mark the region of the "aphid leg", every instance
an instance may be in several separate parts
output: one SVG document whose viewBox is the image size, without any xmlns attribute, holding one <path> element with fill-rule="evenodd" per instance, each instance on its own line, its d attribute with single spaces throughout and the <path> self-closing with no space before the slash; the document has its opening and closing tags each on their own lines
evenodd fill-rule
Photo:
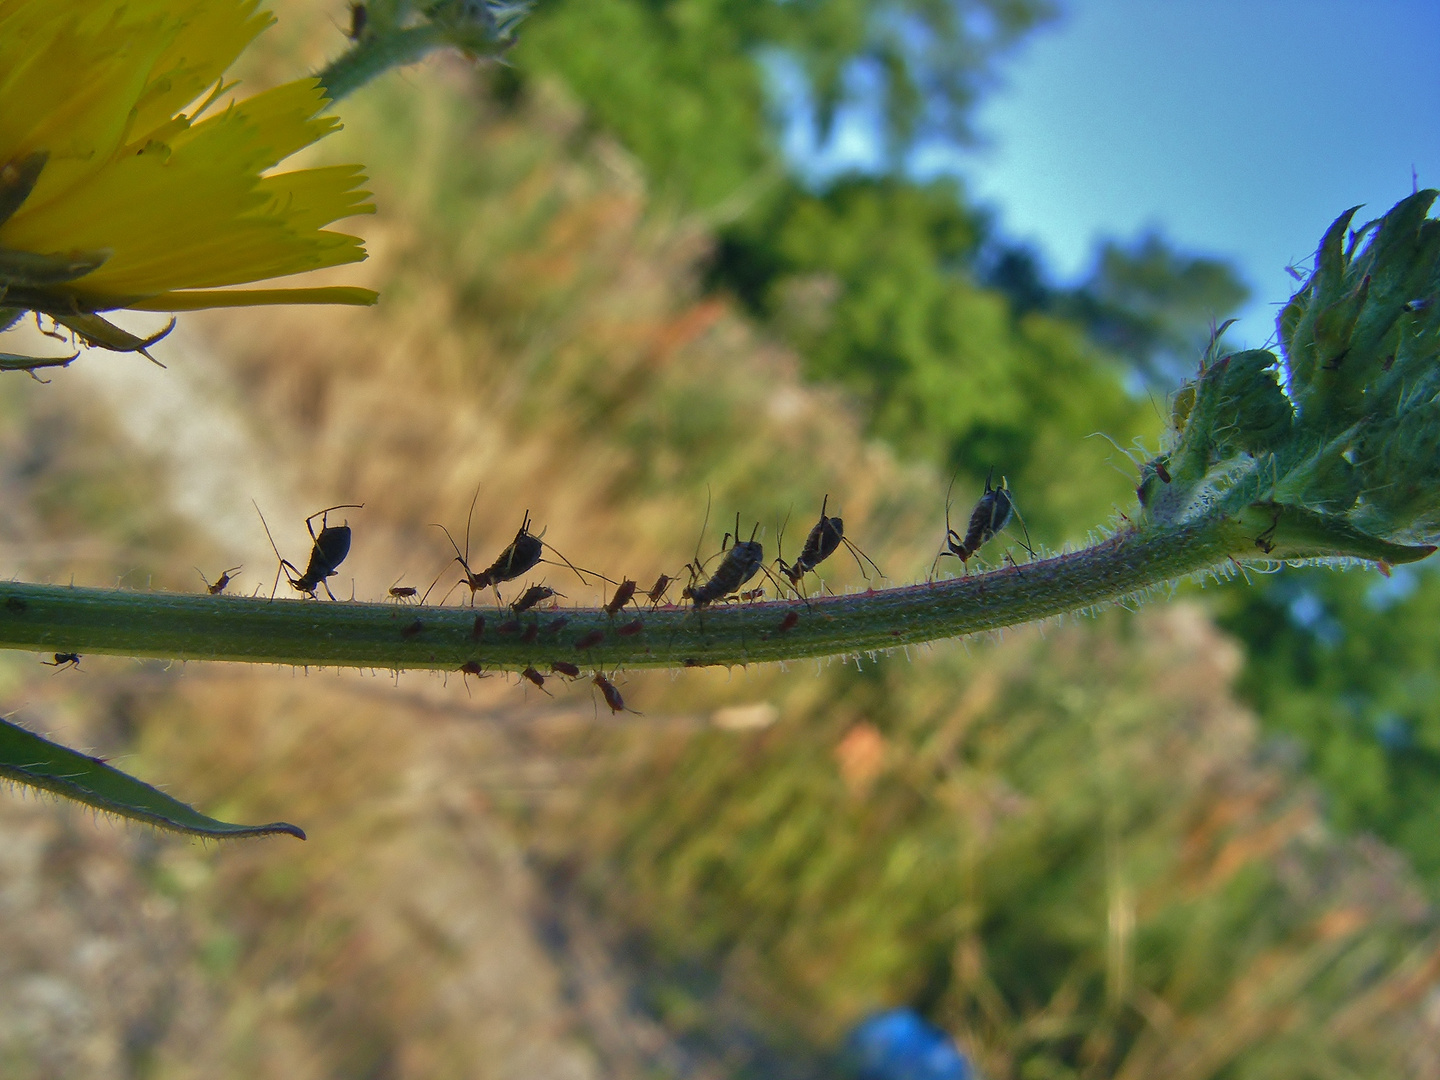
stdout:
<svg viewBox="0 0 1440 1080">
<path fill-rule="evenodd" d="M 947 494 L 945 506 L 946 528 L 946 535 L 941 549 L 932 563 L 929 580 L 933 581 L 938 570 L 939 558 L 951 555 L 962 558 L 962 563 L 967 562 L 968 554 L 963 556 L 959 553 L 964 550 L 962 537 L 954 531 L 951 525 L 950 511 L 952 505 L 953 487 L 958 475 L 958 469 L 947 488 Z"/>
<path fill-rule="evenodd" d="M 291 563 L 281 556 L 271 534 L 266 521 L 256 502 L 252 498 L 252 503 L 255 507 L 260 518 L 265 532 L 278 561 L 277 571 L 272 588 L 270 599 L 274 600 L 281 572 L 287 570 L 292 571 L 293 575 L 287 572 L 287 578 L 293 584 L 300 576 L 300 571 Z"/>
<path fill-rule="evenodd" d="M 1011 512 L 1016 519 L 1021 524 L 1025 539 L 1020 545 L 1027 551 L 1032 561 L 1037 557 L 1030 540 L 1028 533 L 1028 528 L 1023 518 L 1014 504 L 1012 499 L 1010 503 Z"/>
</svg>

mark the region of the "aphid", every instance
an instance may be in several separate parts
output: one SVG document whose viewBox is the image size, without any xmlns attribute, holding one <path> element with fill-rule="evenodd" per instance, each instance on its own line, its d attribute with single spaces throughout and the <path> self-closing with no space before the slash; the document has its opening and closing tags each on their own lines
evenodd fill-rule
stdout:
<svg viewBox="0 0 1440 1080">
<path fill-rule="evenodd" d="M 530 666 L 520 673 L 522 677 L 528 680 L 539 689 L 544 689 L 545 676 L 536 670 L 533 666 Z"/>
<path fill-rule="evenodd" d="M 647 598 L 652 605 L 658 604 L 668 590 L 669 587 L 676 579 L 662 573 L 647 594 Z"/>
<path fill-rule="evenodd" d="M 81 659 L 81 655 L 73 652 L 59 653 L 53 653 L 53 661 L 41 661 L 47 666 L 52 666 L 58 670 L 65 667 L 78 667 Z"/>
<path fill-rule="evenodd" d="M 738 594 L 738 599 L 743 602 L 749 602 L 756 601 L 763 598 L 765 594 L 765 590 L 763 586 Z"/>
<path fill-rule="evenodd" d="M 553 673 L 561 674 L 571 678 L 576 678 L 580 676 L 580 669 L 577 665 L 563 661 L 553 661 L 550 666 Z"/>
<path fill-rule="evenodd" d="M 561 616 L 554 619 L 547 623 L 544 629 L 544 633 L 549 634 L 556 634 L 566 626 L 569 621 L 568 617 Z"/>
<path fill-rule="evenodd" d="M 637 618 L 631 622 L 617 628 L 616 633 L 620 636 L 624 637 L 633 636 L 643 631 L 644 627 L 643 620 Z"/>
<path fill-rule="evenodd" d="M 607 614 L 613 617 L 631 600 L 636 591 L 638 583 L 627 578 L 618 585 L 612 599 L 603 607 Z"/>
<path fill-rule="evenodd" d="M 758 526 L 758 522 L 749 541 L 738 541 L 739 517 L 737 513 L 736 543 L 727 550 L 725 546 L 731 535 L 727 533 L 722 542 L 722 562 L 704 584 L 695 584 L 703 564 L 693 563 L 688 566 L 693 583 L 682 590 L 682 598 L 691 600 L 694 607 L 698 609 L 738 592 L 747 582 L 763 569 L 763 545 L 754 539 Z"/>
<path fill-rule="evenodd" d="M 624 700 L 617 688 L 602 674 L 597 672 L 594 676 L 592 681 L 600 690 L 612 712 L 612 714 L 627 711 Z"/>
<path fill-rule="evenodd" d="M 469 585 L 473 604 L 474 593 L 520 577 L 541 561 L 546 545 L 540 536 L 529 532 L 530 516 L 528 509 L 514 539 L 488 568 L 478 573 L 473 570 L 469 562 L 470 529 L 479 492 L 478 487 L 467 520 L 466 545 L 463 554 L 446 527 L 432 522 L 443 531 L 456 553 L 455 561 L 461 565 L 465 575 L 456 585 Z M 585 583 L 585 572 L 576 567 L 551 546 L 551 551 Z"/>
<path fill-rule="evenodd" d="M 522 643 L 530 644 L 537 640 L 539 633 L 538 625 L 532 623 L 525 628 L 521 635 L 521 639 Z"/>
<path fill-rule="evenodd" d="M 478 641 L 483 635 L 485 627 L 485 619 L 483 615 L 476 615 L 474 621 L 470 636 L 472 641 Z"/>
<path fill-rule="evenodd" d="M 340 526 L 328 526 L 328 512 L 335 509 L 350 508 L 363 508 L 363 504 L 341 504 L 327 508 L 308 517 L 305 524 L 314 542 L 305 573 L 301 575 L 294 564 L 280 556 L 263 515 L 255 505 L 280 564 L 276 577 L 278 587 L 279 571 L 284 571 L 291 586 L 312 598 L 316 598 L 317 588 L 323 586 L 331 599 L 335 599 L 325 579 L 336 574 L 339 566 L 347 556 L 351 545 L 351 530 L 347 524 Z M 318 516 L 322 518 L 322 527 L 318 535 L 313 529 L 313 519 Z"/>
<path fill-rule="evenodd" d="M 416 619 L 410 624 L 403 628 L 401 632 L 402 637 L 406 639 L 412 638 L 424 631 L 425 625 L 420 619 Z"/>
<path fill-rule="evenodd" d="M 578 650 L 587 650 L 599 644 L 604 640 L 605 634 L 604 629 L 594 629 L 575 641 L 574 648 Z"/>
<path fill-rule="evenodd" d="M 223 592 L 233 578 L 238 575 L 241 567 L 237 566 L 223 571 L 220 577 L 212 584 L 205 575 L 196 568 L 206 585 L 207 590 L 210 595 L 217 595 Z"/>
<path fill-rule="evenodd" d="M 811 529 L 800 554 L 792 564 L 786 565 L 782 556 L 776 561 L 784 575 L 793 585 L 797 585 L 806 572 L 813 572 L 819 564 L 827 559 L 843 543 L 850 552 L 867 580 L 870 576 L 866 569 L 865 562 L 880 576 L 884 577 L 878 566 L 845 536 L 842 517 L 837 516 L 827 516 L 828 493 L 822 502 L 822 509 L 819 521 Z"/>
<path fill-rule="evenodd" d="M 950 499 L 947 491 L 945 548 L 941 550 L 932 566 L 932 577 L 941 557 L 952 555 L 961 559 L 968 570 L 968 561 L 984 544 L 1006 528 L 1013 517 L 1017 517 L 1005 476 L 998 488 L 992 486 L 993 468 L 987 476 L 984 492 L 972 511 L 965 535 L 961 536 L 951 528 L 949 515 Z M 1026 540 L 1022 545 L 1034 557 L 1026 528 Z"/>
<path fill-rule="evenodd" d="M 483 672 L 481 666 L 477 660 L 469 660 L 462 664 L 458 670 L 465 675 L 483 676 Z"/>
<path fill-rule="evenodd" d="M 554 590 L 542 585 L 536 585 L 530 587 L 521 597 L 511 604 L 512 611 L 519 613 L 526 611 L 542 601 L 558 595 Z"/>
<path fill-rule="evenodd" d="M 353 41 L 358 41 L 364 33 L 368 22 L 368 10 L 365 4 L 357 1 L 350 4 L 351 20 L 351 27 L 347 36 Z"/>
<path fill-rule="evenodd" d="M 398 600 L 405 600 L 412 599 L 418 596 L 418 588 L 407 586 L 399 586 L 397 578 L 397 583 L 392 585 L 388 590 L 388 595 L 392 598 Z"/>
<path fill-rule="evenodd" d="M 522 623 L 518 620 L 509 620 L 497 626 L 497 632 L 503 634 L 519 633 L 522 628 Z"/>
<path fill-rule="evenodd" d="M 792 629 L 798 624 L 799 618 L 799 613 L 792 611 L 786 614 L 778 626 L 776 632 L 781 633 L 785 633 Z"/>
</svg>

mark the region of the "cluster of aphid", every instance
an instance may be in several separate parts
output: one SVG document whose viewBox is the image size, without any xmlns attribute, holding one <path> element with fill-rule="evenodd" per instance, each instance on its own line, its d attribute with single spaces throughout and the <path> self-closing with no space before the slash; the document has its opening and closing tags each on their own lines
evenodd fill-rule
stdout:
<svg viewBox="0 0 1440 1080">
<path fill-rule="evenodd" d="M 879 567 L 845 536 L 842 517 L 828 514 L 828 496 L 795 561 L 786 563 L 782 550 L 773 565 L 789 585 L 782 584 L 767 565 L 756 525 L 748 540 L 740 540 L 738 513 L 735 533 L 725 533 L 714 571 L 706 570 L 717 555 L 702 561 L 699 554 L 683 568 L 690 580 L 680 594 L 697 611 L 723 600 L 753 600 L 763 596 L 764 588 L 743 591 L 756 576 L 763 573 L 782 594 L 788 590 L 804 600 L 801 582 L 844 544 L 867 579 L 871 570 L 883 577 Z M 445 526 L 437 524 L 451 544 L 463 575 L 449 590 L 468 585 L 473 606 L 475 595 L 489 587 L 500 600 L 498 586 L 518 579 L 545 559 L 546 549 L 585 582 L 588 574 L 616 586 L 603 610 L 613 618 L 635 600 L 641 585 L 628 577 L 618 582 L 576 566 L 531 530 L 528 510 L 513 540 L 489 566 L 477 572 L 469 558 L 469 523 L 463 552 Z M 261 521 L 279 563 L 272 595 L 282 573 L 292 588 L 314 600 L 322 587 L 334 601 L 327 579 L 334 576 L 350 551 L 352 532 L 348 524 L 329 525 L 328 514 L 339 509 L 360 508 L 360 504 L 340 504 L 317 512 L 305 521 L 313 544 L 304 572 L 280 554 L 262 514 Z M 954 556 L 964 564 L 1017 517 L 1007 483 L 992 487 L 992 473 L 962 535 L 951 527 L 947 494 L 945 542 L 932 567 L 932 577 L 941 557 Z M 523 642 L 558 632 L 569 621 L 565 616 L 524 626 L 515 617 L 560 594 L 546 585 L 532 585 L 506 607 L 512 617 L 498 626 L 497 633 L 519 633 Z M 598 670 L 592 679 L 614 713 L 625 709 L 623 698 L 610 680 Z M 422 605 L 444 576 L 443 571 L 422 597 L 414 586 L 391 585 L 389 597 L 401 601 L 418 599 Z M 652 605 L 659 605 L 678 578 L 663 573 L 643 595 Z M 210 595 L 222 594 L 241 568 L 227 568 L 213 583 L 201 574 Z M 558 660 L 550 665 L 550 675 L 580 678 L 579 666 Z M 576 649 L 592 648 L 604 639 L 604 631 L 593 631 L 574 642 Z M 542 691 L 547 676 L 530 665 L 520 674 Z M 617 636 L 631 636 L 644 630 L 641 618 L 614 628 Z M 79 654 L 56 654 L 51 666 L 78 666 Z M 777 628 L 782 634 L 798 624 L 799 614 L 790 611 Z M 407 637 L 417 636 L 425 626 L 418 618 L 400 632 Z M 459 669 L 464 675 L 482 675 L 479 663 L 470 660 Z M 477 641 L 485 630 L 485 616 L 477 614 L 472 637 Z M 473 522 L 475 503 L 472 499 L 469 521 Z"/>
</svg>

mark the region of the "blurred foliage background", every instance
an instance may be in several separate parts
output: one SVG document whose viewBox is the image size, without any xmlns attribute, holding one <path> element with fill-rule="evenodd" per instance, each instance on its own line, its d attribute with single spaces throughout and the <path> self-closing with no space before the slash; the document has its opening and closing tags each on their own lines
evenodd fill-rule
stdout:
<svg viewBox="0 0 1440 1080">
<path fill-rule="evenodd" d="M 1183 590 L 1178 600 L 991 640 L 798 669 L 616 676 L 635 713 L 611 718 L 587 686 L 362 673 L 276 672 L 89 659 L 59 676 L 25 656 L 0 657 L 0 690 L 13 714 L 231 819 L 301 821 L 312 840 L 198 847 L 14 795 L 1 803 L 0 1061 L 6 1076 L 583 1077 L 830 1076 L 840 1035 L 868 1009 L 909 1003 L 956 1035 L 989 1077 L 1440 1077 L 1440 861 L 1433 574 L 1319 569 Z M 919 137 L 968 138 L 967 112 L 1049 5 L 1020 0 L 552 0 L 526 22 L 506 67 L 440 61 L 387 78 L 344 104 L 345 132 L 318 153 L 370 166 L 381 214 L 365 223 L 376 312 L 213 313 L 187 318 L 161 372 L 115 356 L 90 357 L 45 387 L 16 376 L 0 383 L 0 553 L 22 577 L 190 590 L 241 561 L 243 588 L 267 587 L 273 559 L 248 501 L 259 500 L 293 560 L 313 508 L 358 501 L 349 573 L 361 598 L 452 572 L 437 520 L 458 534 L 478 483 L 471 553 L 503 548 L 525 510 L 576 563 L 647 581 L 716 546 L 736 511 L 797 547 L 822 497 L 895 582 L 924 576 L 939 545 L 951 476 L 962 516 L 991 467 L 1008 477 L 1035 541 L 1076 544 L 1131 503 L 1134 471 L 1108 441 L 1156 440 L 1167 393 L 1246 293 L 1231 269 L 1146 236 L 1103 243 L 1087 281 L 1061 285 L 953 181 L 916 183 L 902 164 Z M 775 65 L 806 78 L 822 124 L 858 85 L 880 93 L 890 167 L 817 185 L 787 166 L 776 147 Z M 244 76 L 256 87 L 317 66 L 342 46 L 345 6 L 293 1 Z M 545 579 L 577 602 L 596 597 L 553 566 Z M 863 582 L 839 557 L 824 576 L 838 590 Z"/>
</svg>

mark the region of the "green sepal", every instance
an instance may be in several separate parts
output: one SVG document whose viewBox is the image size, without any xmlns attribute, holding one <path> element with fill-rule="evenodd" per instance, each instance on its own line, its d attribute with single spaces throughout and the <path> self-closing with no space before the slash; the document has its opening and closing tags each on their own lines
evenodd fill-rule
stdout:
<svg viewBox="0 0 1440 1080">
<path fill-rule="evenodd" d="M 1420 561 L 1437 550 L 1435 545 L 1400 545 L 1365 533 L 1336 516 L 1318 513 L 1303 508 L 1273 503 L 1255 503 L 1240 513 L 1240 522 L 1247 536 L 1253 538 L 1255 551 L 1252 557 L 1276 560 L 1294 560 L 1324 558 L 1353 558 L 1395 565 Z M 1237 553 L 1236 558 L 1244 560 L 1245 556 Z"/>
<path fill-rule="evenodd" d="M 29 371 L 33 373 L 35 369 L 46 367 L 65 367 L 79 357 L 79 351 L 67 357 L 34 357 L 18 354 L 0 352 L 0 371 Z"/>
<path fill-rule="evenodd" d="M 82 251 L 48 255 L 0 247 L 0 287 L 40 288 L 65 283 L 87 275 L 102 266 L 112 254 L 109 250 Z"/>
<path fill-rule="evenodd" d="M 1222 451 L 1238 449 L 1257 454 L 1274 448 L 1290 434 L 1294 413 L 1291 403 L 1280 388 L 1276 373 L 1277 358 L 1267 350 L 1247 350 L 1224 358 L 1213 367 L 1210 375 L 1218 384 L 1218 404 L 1215 418 L 1217 442 Z"/>
<path fill-rule="evenodd" d="M 213 838 L 249 837 L 283 833 L 305 840 L 305 834 L 299 827 L 283 822 L 254 826 L 233 825 L 208 817 L 168 795 L 106 764 L 102 759 L 86 755 L 53 742 L 8 721 L 0 720 L 0 778 L 35 787 L 116 815 L 182 833 Z"/>
<path fill-rule="evenodd" d="M 89 344 L 114 351 L 127 352 L 140 352 L 148 357 L 145 350 L 167 336 L 175 328 L 176 320 L 172 317 L 166 327 L 154 335 L 144 338 L 132 334 L 94 314 L 64 314 L 48 313 L 58 323 L 73 331 Z"/>
</svg>

